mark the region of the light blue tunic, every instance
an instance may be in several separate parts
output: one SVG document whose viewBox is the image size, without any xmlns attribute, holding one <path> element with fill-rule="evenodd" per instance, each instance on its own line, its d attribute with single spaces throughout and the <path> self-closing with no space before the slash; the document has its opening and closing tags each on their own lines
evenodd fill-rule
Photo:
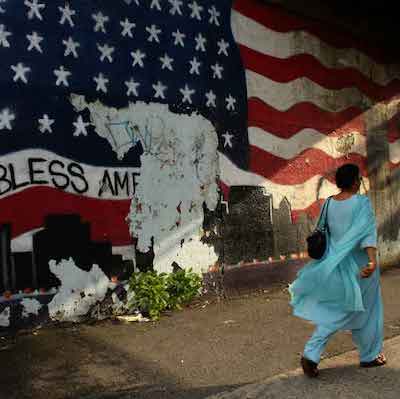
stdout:
<svg viewBox="0 0 400 399">
<path fill-rule="evenodd" d="M 289 287 L 294 315 L 310 321 L 317 325 L 321 331 L 331 334 L 338 330 L 349 330 L 358 331 L 358 341 L 362 361 L 370 361 L 378 354 L 382 347 L 383 309 L 380 288 L 380 275 L 379 268 L 368 278 L 364 279 L 360 278 L 360 270 L 368 264 L 368 257 L 364 247 L 377 247 L 377 237 L 375 219 L 371 204 L 367 196 L 355 195 L 346 200 L 342 201 L 331 199 L 328 209 L 328 222 L 330 231 L 327 252 L 321 260 L 314 260 L 310 262 L 298 273 L 298 277 Z M 368 343 L 368 348 L 362 346 L 361 340 Z"/>
</svg>

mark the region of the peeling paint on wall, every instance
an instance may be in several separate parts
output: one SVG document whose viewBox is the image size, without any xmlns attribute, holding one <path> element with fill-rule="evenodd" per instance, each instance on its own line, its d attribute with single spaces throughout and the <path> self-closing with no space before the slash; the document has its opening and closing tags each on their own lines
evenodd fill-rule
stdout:
<svg viewBox="0 0 400 399">
<path fill-rule="evenodd" d="M 355 134 L 353 133 L 349 133 L 349 134 L 339 137 L 336 144 L 336 150 L 341 153 L 344 154 L 349 154 L 352 150 L 353 147 L 355 143 Z M 365 149 L 365 144 L 364 147 Z"/>
<path fill-rule="evenodd" d="M 73 95 L 70 100 L 78 112 L 88 108 L 97 134 L 107 139 L 118 158 L 122 159 L 129 150 L 140 142 L 144 151 L 141 157 L 140 175 L 137 179 L 137 189 L 131 205 L 129 216 L 130 230 L 133 237 L 137 238 L 137 249 L 146 253 L 152 246 L 155 254 L 154 268 L 159 271 L 169 272 L 174 261 L 184 268 L 192 268 L 199 271 L 215 263 L 218 257 L 213 248 L 201 242 L 202 226 L 204 219 L 203 202 L 209 210 L 215 210 L 218 200 L 217 176 L 219 172 L 217 149 L 218 145 L 217 134 L 212 124 L 205 118 L 195 113 L 189 115 L 172 113 L 167 105 L 154 103 L 146 104 L 141 102 L 131 103 L 128 107 L 121 109 L 110 108 L 99 102 L 87 103 L 83 96 Z"/>
<path fill-rule="evenodd" d="M 164 131 L 157 134 L 159 145 L 157 149 L 149 149 L 141 156 L 142 170 L 138 180 L 138 186 L 129 216 L 131 234 L 138 238 L 138 249 L 144 252 L 149 249 L 154 238 L 154 266 L 156 270 L 170 272 L 172 263 L 176 262 L 183 268 L 191 267 L 198 271 L 215 263 L 218 258 L 213 249 L 201 242 L 202 226 L 204 219 L 203 202 L 210 211 L 215 209 L 218 201 L 217 174 L 218 174 L 217 137 L 214 129 L 211 124 L 201 116 L 194 114 L 189 116 L 177 115 L 166 111 L 158 113 L 165 126 Z"/>
<path fill-rule="evenodd" d="M 49 262 L 49 266 L 52 273 L 60 280 L 61 284 L 58 292 L 48 305 L 49 313 L 50 318 L 59 321 L 79 321 L 81 317 L 87 314 L 89 310 L 96 302 L 104 299 L 110 284 L 110 282 L 106 275 L 102 272 L 98 265 L 93 265 L 92 269 L 87 272 L 79 268 L 75 263 L 71 257 L 69 260 L 63 260 L 58 263 L 53 260 Z"/>
<path fill-rule="evenodd" d="M 8 327 L 10 324 L 10 308 L 8 307 L 4 309 L 3 312 L 0 313 L 0 327 Z"/>
<path fill-rule="evenodd" d="M 39 311 L 40 310 L 42 306 L 39 301 L 35 300 L 37 299 L 24 298 L 21 302 L 21 304 L 23 307 L 22 317 L 28 317 L 31 315 L 38 315 Z"/>
</svg>

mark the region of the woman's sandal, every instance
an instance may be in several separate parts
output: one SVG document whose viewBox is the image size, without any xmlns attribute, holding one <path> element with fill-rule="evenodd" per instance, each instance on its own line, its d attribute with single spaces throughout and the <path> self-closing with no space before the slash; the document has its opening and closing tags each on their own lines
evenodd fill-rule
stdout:
<svg viewBox="0 0 400 399">
<path fill-rule="evenodd" d="M 367 368 L 375 367 L 379 367 L 384 365 L 388 362 L 387 361 L 383 353 L 380 353 L 373 361 L 369 362 L 360 362 L 360 367 Z"/>
<path fill-rule="evenodd" d="M 303 370 L 304 374 L 310 378 L 315 378 L 319 375 L 318 364 L 304 357 L 301 358 L 301 363 Z"/>
</svg>

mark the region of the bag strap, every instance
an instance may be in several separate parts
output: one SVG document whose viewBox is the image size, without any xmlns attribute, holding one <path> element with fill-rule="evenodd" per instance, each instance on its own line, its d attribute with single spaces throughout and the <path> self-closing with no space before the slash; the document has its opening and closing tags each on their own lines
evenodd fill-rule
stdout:
<svg viewBox="0 0 400 399">
<path fill-rule="evenodd" d="M 328 210 L 330 201 L 332 197 L 333 196 L 329 196 L 326 202 L 327 205 L 326 206 L 325 216 L 324 227 L 328 233 L 329 235 L 330 233 L 328 221 Z"/>
<path fill-rule="evenodd" d="M 325 232 L 326 229 L 327 230 L 329 234 L 329 226 L 327 222 L 328 222 L 328 217 L 327 215 L 328 211 L 329 203 L 332 197 L 331 195 L 325 202 L 321 213 L 320 218 L 317 224 L 317 226 L 320 226 L 320 223 L 323 218 L 323 225 L 321 226 Z"/>
</svg>

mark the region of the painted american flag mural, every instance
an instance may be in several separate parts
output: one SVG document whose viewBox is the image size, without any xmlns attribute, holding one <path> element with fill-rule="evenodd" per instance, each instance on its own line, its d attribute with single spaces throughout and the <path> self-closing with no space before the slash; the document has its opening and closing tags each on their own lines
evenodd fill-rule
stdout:
<svg viewBox="0 0 400 399">
<path fill-rule="evenodd" d="M 199 112 L 214 124 L 218 134 L 220 151 L 238 167 L 248 169 L 247 106 L 245 77 L 238 49 L 234 41 L 230 26 L 231 1 L 142 0 L 131 1 L 119 0 L 111 2 L 97 0 L 61 1 L 29 0 L 13 1 L 7 0 L 1 3 L 0 26 L 0 83 L 2 90 L 0 104 L 0 223 L 12 223 L 12 238 L 19 237 L 42 226 L 46 215 L 78 213 L 82 219 L 91 223 L 91 233 L 94 240 L 110 240 L 115 247 L 132 244 L 126 219 L 140 169 L 140 156 L 144 144 L 135 138 L 130 125 L 108 124 L 110 136 L 125 134 L 129 151 L 115 149 L 97 132 L 88 111 L 74 109 L 72 98 L 79 102 L 81 95 L 89 102 L 100 101 L 109 107 L 121 108 L 135 102 L 168 104 L 172 112 L 181 113 Z M 112 190 L 104 190 L 105 181 Z"/>
<path fill-rule="evenodd" d="M 332 176 L 324 180 L 321 189 L 321 177 L 346 162 L 354 162 L 362 167 L 363 176 L 367 177 L 366 162 L 367 157 L 365 114 L 373 111 L 376 103 L 387 101 L 398 95 L 400 87 L 398 66 L 388 64 L 379 50 L 370 48 L 367 43 L 352 39 L 349 35 L 334 28 L 290 14 L 278 7 L 268 6 L 256 0 L 239 0 L 234 2 L 231 21 L 235 39 L 238 44 L 246 72 L 248 105 L 249 165 L 247 173 L 235 169 L 233 164 L 221 156 L 221 169 L 226 172 L 223 181 L 228 184 L 252 184 L 263 185 L 273 194 L 276 207 L 283 195 L 289 200 L 294 216 L 304 210 L 315 216 L 318 211 L 316 198 L 325 198 L 335 191 Z M 400 161 L 399 118 L 397 114 L 390 120 L 388 136 L 391 168 L 397 167 Z"/>
<path fill-rule="evenodd" d="M 365 166 L 366 150 L 365 128 L 362 113 L 376 102 L 390 98 L 399 92 L 399 83 L 395 69 L 384 66 L 378 54 L 346 37 L 254 0 L 233 2 L 226 0 L 176 0 L 88 1 L 2 0 L 0 4 L 0 81 L 2 92 L 0 103 L 0 223 L 12 222 L 12 234 L 14 238 L 41 227 L 46 214 L 79 213 L 84 220 L 90 221 L 93 240 L 109 239 L 116 246 L 129 245 L 131 240 L 125 220 L 140 169 L 141 143 L 137 142 L 121 160 L 106 141 L 98 135 L 86 111 L 78 112 L 71 104 L 71 94 L 119 108 L 138 101 L 168 104 L 174 113 L 198 111 L 215 125 L 219 141 L 221 184 L 227 196 L 231 185 L 264 185 L 278 203 L 280 198 L 287 197 L 294 213 L 315 208 L 322 175 L 344 162 L 353 161 Z M 398 127 L 394 121 L 389 136 L 391 164 L 396 167 L 400 160 Z M 320 196 L 326 196 L 333 188 L 333 181 L 325 181 Z M 102 191 L 105 176 L 113 187 L 112 191 Z"/>
</svg>

